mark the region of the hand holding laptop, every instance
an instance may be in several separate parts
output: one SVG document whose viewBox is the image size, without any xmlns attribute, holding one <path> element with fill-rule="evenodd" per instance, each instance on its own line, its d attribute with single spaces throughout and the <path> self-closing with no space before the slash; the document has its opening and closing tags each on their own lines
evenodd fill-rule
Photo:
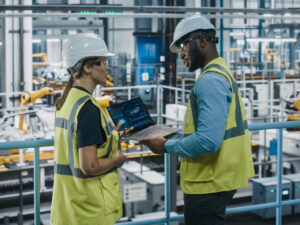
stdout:
<svg viewBox="0 0 300 225">
<path fill-rule="evenodd" d="M 120 141 L 121 143 L 121 138 L 129 134 L 133 129 L 133 127 L 128 128 L 130 129 L 125 128 L 123 131 L 119 131 L 122 125 L 122 124 L 123 123 L 119 122 L 115 130 L 117 131 L 119 135 L 118 148 L 120 150 L 121 150 L 121 146 Z"/>
<path fill-rule="evenodd" d="M 123 131 L 119 131 L 122 125 L 122 122 L 119 122 L 116 128 L 117 133 L 118 131 L 119 137 L 120 138 L 121 138 L 129 134 L 130 132 L 131 134 L 131 131 L 135 128 L 133 127 L 128 128 L 130 129 L 125 128 Z"/>
<path fill-rule="evenodd" d="M 145 139 L 139 142 L 145 145 L 150 148 L 151 151 L 156 154 L 162 154 L 166 153 L 166 151 L 164 147 L 164 143 L 166 142 L 166 139 L 162 137 L 156 137 L 158 138 L 146 139 Z"/>
</svg>

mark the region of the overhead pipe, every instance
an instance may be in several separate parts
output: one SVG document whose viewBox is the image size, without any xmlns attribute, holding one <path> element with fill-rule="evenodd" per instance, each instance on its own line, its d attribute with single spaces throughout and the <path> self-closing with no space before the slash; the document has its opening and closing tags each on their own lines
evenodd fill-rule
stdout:
<svg viewBox="0 0 300 225">
<path fill-rule="evenodd" d="M 32 23 L 32 25 L 35 30 L 38 29 L 45 29 L 45 27 L 49 28 L 58 29 L 58 28 L 63 29 L 72 29 L 87 28 L 87 27 L 91 28 L 95 28 L 100 29 L 98 28 L 104 27 L 104 22 L 103 24 L 101 20 L 50 20 L 52 21 L 46 20 L 34 20 Z"/>
<path fill-rule="evenodd" d="M 0 7 L 0 11 L 15 10 L 21 10 L 21 11 L 25 10 L 50 11 L 90 11 L 88 10 L 95 11 L 111 11 L 122 12 L 126 11 L 143 12 L 175 12 L 179 13 L 192 12 L 215 13 L 238 13 L 236 12 L 245 13 L 253 13 L 258 14 L 256 13 L 277 14 L 282 14 L 286 13 L 295 14 L 300 14 L 300 8 L 289 8 L 267 9 L 261 9 L 263 8 L 256 9 L 234 8 L 212 7 L 195 7 L 173 6 L 174 7 L 166 6 L 123 6 L 101 5 L 2 5 Z"/>
<path fill-rule="evenodd" d="M 122 13 L 118 14 L 114 13 L 51 13 L 46 13 L 0 13 L 0 17 L 45 17 L 45 15 L 48 17 L 61 17 L 68 18 L 72 16 L 73 17 L 90 17 L 109 18 L 114 17 L 114 18 L 118 17 L 145 18 L 183 18 L 187 16 L 187 14 L 176 14 L 168 13 L 164 14 L 158 13 Z M 205 14 L 205 17 L 210 18 L 229 19 L 236 18 L 261 19 L 265 19 L 265 20 L 269 19 L 296 20 L 300 19 L 300 13 L 299 11 L 299 16 L 291 15 L 275 15 L 271 16 L 255 15 L 250 15 L 236 14 L 232 15 L 216 14 L 211 15 L 209 14 Z"/>
</svg>

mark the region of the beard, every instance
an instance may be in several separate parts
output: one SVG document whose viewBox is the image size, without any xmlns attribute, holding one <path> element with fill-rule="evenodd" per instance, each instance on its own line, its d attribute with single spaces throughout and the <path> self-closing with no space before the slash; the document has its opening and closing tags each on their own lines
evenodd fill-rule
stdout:
<svg viewBox="0 0 300 225">
<path fill-rule="evenodd" d="M 189 69 L 188 67 L 189 72 L 193 72 L 198 69 L 200 68 L 200 67 L 199 63 L 195 60 L 193 60 L 191 59 L 189 63 Z"/>
<path fill-rule="evenodd" d="M 189 66 L 188 68 L 189 72 L 193 72 L 198 69 L 202 67 L 204 59 L 204 55 L 199 50 L 196 43 L 194 43 L 194 45 L 190 52 L 189 53 L 190 57 L 189 58 Z"/>
</svg>

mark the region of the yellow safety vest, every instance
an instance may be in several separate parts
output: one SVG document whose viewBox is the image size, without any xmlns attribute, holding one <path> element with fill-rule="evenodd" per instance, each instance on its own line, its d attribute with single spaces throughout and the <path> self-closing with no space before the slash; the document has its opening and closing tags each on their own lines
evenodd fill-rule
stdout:
<svg viewBox="0 0 300 225">
<path fill-rule="evenodd" d="M 119 138 L 118 134 L 114 129 L 100 106 L 94 98 L 86 92 L 73 87 L 69 93 L 65 103 L 61 109 L 56 112 L 55 124 L 54 155 L 55 164 L 54 169 L 55 174 L 54 178 L 53 193 L 51 211 L 51 224 L 56 225 L 108 225 L 113 224 L 121 218 L 122 214 L 122 196 L 120 191 L 118 174 L 116 169 L 112 169 L 104 174 L 97 176 L 85 176 L 80 169 L 79 158 L 79 154 L 77 146 L 77 117 L 83 105 L 89 100 L 100 109 L 101 123 L 104 129 L 107 138 L 106 142 L 97 149 L 97 158 L 104 158 L 113 157 L 117 151 Z"/>
<path fill-rule="evenodd" d="M 221 146 L 217 152 L 197 157 L 182 158 L 180 170 L 180 182 L 183 192 L 187 194 L 202 194 L 219 192 L 232 190 L 248 186 L 248 178 L 254 176 L 254 168 L 252 158 L 251 147 L 246 117 L 243 104 L 238 87 L 235 80 L 227 66 L 224 58 L 218 57 L 210 62 L 202 71 L 197 80 L 207 72 L 214 72 L 223 76 L 227 79 L 231 86 L 232 100 L 230 105 L 228 118 L 226 124 L 226 129 L 224 138 Z M 192 89 L 188 103 L 184 121 L 184 134 L 187 135 L 194 133 L 197 128 L 198 112 L 198 102 Z"/>
</svg>

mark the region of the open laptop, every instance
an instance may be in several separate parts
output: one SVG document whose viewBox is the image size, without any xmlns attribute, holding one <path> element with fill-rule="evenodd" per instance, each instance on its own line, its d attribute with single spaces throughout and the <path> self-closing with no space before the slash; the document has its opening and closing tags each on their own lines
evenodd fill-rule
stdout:
<svg viewBox="0 0 300 225">
<path fill-rule="evenodd" d="M 120 131 L 124 130 L 126 128 L 134 127 L 133 131 L 124 138 L 138 141 L 158 137 L 166 137 L 174 133 L 179 130 L 179 128 L 169 127 L 165 125 L 156 125 L 150 116 L 150 115 L 141 98 L 140 97 L 117 104 L 113 105 L 107 108 L 108 111 L 115 125 L 121 122 L 122 124 Z"/>
</svg>

